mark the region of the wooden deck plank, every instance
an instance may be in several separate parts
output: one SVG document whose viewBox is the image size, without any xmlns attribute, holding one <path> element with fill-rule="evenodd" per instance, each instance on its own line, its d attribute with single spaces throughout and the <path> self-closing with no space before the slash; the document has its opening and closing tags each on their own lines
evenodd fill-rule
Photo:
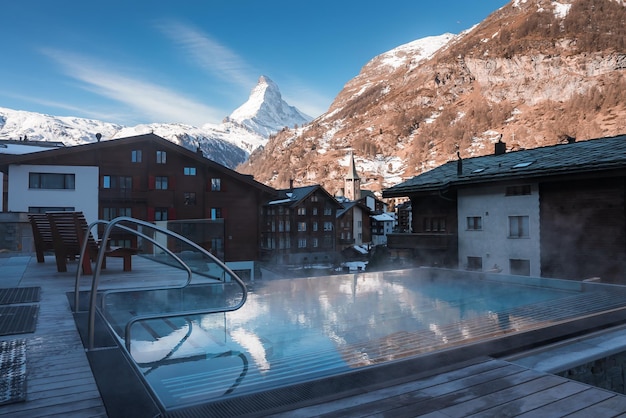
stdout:
<svg viewBox="0 0 626 418">
<path fill-rule="evenodd" d="M 580 393 L 586 390 L 587 386 L 576 382 L 566 381 L 559 385 L 554 386 L 545 390 L 529 394 L 517 399 L 498 406 L 481 411 L 478 415 L 471 415 L 471 417 L 486 416 L 484 415 L 505 417 L 510 416 L 516 416 L 530 412 L 538 413 L 538 409 L 562 399 L 567 398 Z M 543 412 L 540 416 L 544 417 Z"/>
<path fill-rule="evenodd" d="M 582 408 L 568 416 L 568 418 L 586 418 L 593 417 L 597 418 L 602 417 L 616 417 L 622 414 L 626 414 L 626 397 L 624 396 L 617 395 L 599 402 L 594 403 L 586 408 Z M 600 389 L 594 389 L 592 390 L 600 391 Z"/>
<path fill-rule="evenodd" d="M 578 392 L 573 395 L 564 398 L 541 407 L 535 410 L 521 414 L 518 416 L 528 418 L 539 415 L 545 418 L 555 418 L 579 411 L 582 408 L 586 408 L 615 396 L 615 394 L 611 392 L 595 389 L 597 388 L 586 387 L 584 391 Z"/>
<path fill-rule="evenodd" d="M 441 405 L 440 411 L 451 416 L 461 416 L 465 417 L 505 403 L 514 401 L 529 394 L 548 389 L 557 385 L 563 382 L 562 378 L 549 375 L 545 375 L 523 383 L 517 384 L 465 402 L 449 406 Z"/>
</svg>

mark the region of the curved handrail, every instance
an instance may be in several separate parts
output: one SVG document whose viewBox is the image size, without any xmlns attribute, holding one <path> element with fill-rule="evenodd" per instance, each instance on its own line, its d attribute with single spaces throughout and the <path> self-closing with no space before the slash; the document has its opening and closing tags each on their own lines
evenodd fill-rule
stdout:
<svg viewBox="0 0 626 418">
<path fill-rule="evenodd" d="M 186 286 L 191 282 L 192 276 L 192 271 L 179 257 L 165 246 L 152 238 L 132 228 L 122 225 L 116 225 L 116 227 L 133 233 L 140 237 L 149 241 L 163 250 L 169 255 L 181 264 L 181 265 L 187 272 L 187 282 L 181 286 L 172 286 L 172 288 L 180 287 L 181 288 Z M 88 239 L 91 233 L 91 231 L 96 225 L 109 223 L 109 221 L 101 220 L 97 220 L 87 227 L 78 262 L 80 267 L 82 265 L 83 259 L 86 253 L 86 249 L 88 244 Z M 79 287 L 82 269 L 78 267 L 75 280 L 75 287 L 74 312 L 78 312 L 79 300 Z M 124 289 L 128 291 L 132 289 Z"/>
<path fill-rule="evenodd" d="M 211 309 L 200 311 L 188 311 L 197 314 L 234 311 L 242 307 L 247 299 L 247 289 L 245 283 L 227 266 L 220 260 L 208 251 L 192 241 L 170 230 L 159 227 L 152 223 L 129 217 L 117 217 L 107 223 L 102 238 L 102 242 L 107 242 L 114 227 L 120 228 L 137 235 L 148 240 L 166 251 L 171 255 L 188 271 L 189 277 L 186 283 L 179 288 L 185 288 L 191 281 L 191 270 L 183 260 L 152 238 L 132 228 L 119 224 L 123 222 L 146 227 L 179 240 L 207 256 L 234 279 L 242 289 L 242 297 L 238 304 L 227 308 Z M 105 246 L 101 246 L 99 250 L 95 268 L 93 274 L 89 308 L 88 327 L 88 350 L 93 350 L 94 344 L 95 313 L 97 301 L 97 291 L 100 273 L 106 250 Z M 130 353 L 130 329 L 132 324 L 140 320 L 153 319 L 188 315 L 191 313 L 173 313 L 171 314 L 149 315 L 133 318 L 126 326 L 125 336 L 127 349 Z M 81 251 L 81 261 L 84 256 L 84 251 Z M 83 248 L 86 250 L 86 243 Z M 160 288 L 150 288 L 156 290 Z"/>
</svg>

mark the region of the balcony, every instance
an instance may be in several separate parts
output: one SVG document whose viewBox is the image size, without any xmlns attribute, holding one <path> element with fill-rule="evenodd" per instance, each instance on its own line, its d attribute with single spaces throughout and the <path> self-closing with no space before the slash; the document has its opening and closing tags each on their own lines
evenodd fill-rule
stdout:
<svg viewBox="0 0 626 418">
<path fill-rule="evenodd" d="M 136 202 L 146 201 L 148 197 L 148 191 L 133 191 L 129 189 L 100 189 L 99 194 L 99 199 L 101 200 L 114 201 L 118 200 L 129 201 L 138 201 Z"/>
<path fill-rule="evenodd" d="M 412 249 L 435 250 L 443 250 L 456 246 L 457 234 L 443 234 L 421 233 L 394 233 L 387 235 L 387 247 L 391 249 Z"/>
</svg>

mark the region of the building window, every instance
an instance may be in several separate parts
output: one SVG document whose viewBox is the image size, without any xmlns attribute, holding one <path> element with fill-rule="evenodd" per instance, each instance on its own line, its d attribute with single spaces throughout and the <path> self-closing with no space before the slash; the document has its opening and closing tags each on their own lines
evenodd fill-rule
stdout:
<svg viewBox="0 0 626 418">
<path fill-rule="evenodd" d="M 327 205 L 324 209 L 324 215 L 332 215 L 333 213 L 332 207 L 328 206 Z"/>
<path fill-rule="evenodd" d="M 142 161 L 142 150 L 132 150 L 131 153 L 131 162 L 134 163 L 141 163 Z"/>
<path fill-rule="evenodd" d="M 467 259 L 467 268 L 468 270 L 481 271 L 482 269 L 482 258 L 480 257 L 468 256 Z"/>
<path fill-rule="evenodd" d="M 120 176 L 118 179 L 119 188 L 124 190 L 129 189 L 127 190 L 132 190 L 132 177 L 130 176 Z"/>
<path fill-rule="evenodd" d="M 318 198 L 319 199 L 317 195 L 312 195 L 310 200 L 312 201 L 310 202 L 318 202 Z"/>
<path fill-rule="evenodd" d="M 332 248 L 333 237 L 328 235 L 325 235 L 323 238 L 323 244 L 324 248 Z"/>
<path fill-rule="evenodd" d="M 306 215 L 306 208 L 304 207 L 299 207 L 297 210 L 297 214 L 300 215 Z"/>
<path fill-rule="evenodd" d="M 506 187 L 505 195 L 508 196 L 531 195 L 531 186 L 529 185 L 517 185 L 515 186 L 510 186 Z"/>
<path fill-rule="evenodd" d="M 28 213 L 40 213 L 40 214 L 48 212 L 70 211 L 75 211 L 75 207 L 33 207 L 29 206 L 28 209 Z"/>
<path fill-rule="evenodd" d="M 509 238 L 529 238 L 529 216 L 509 216 Z"/>
<path fill-rule="evenodd" d="M 313 248 L 317 248 L 318 246 L 318 239 L 316 238 L 312 238 L 312 246 Z"/>
<path fill-rule="evenodd" d="M 298 240 L 298 248 L 306 248 L 307 246 L 307 242 L 306 238 L 302 238 Z"/>
<path fill-rule="evenodd" d="M 29 174 L 29 189 L 75 189 L 75 174 L 49 173 L 39 173 L 33 172 Z"/>
<path fill-rule="evenodd" d="M 297 230 L 301 232 L 303 232 L 307 230 L 307 226 L 306 222 L 298 222 L 297 225 Z"/>
<path fill-rule="evenodd" d="M 510 267 L 510 275 L 517 275 L 530 276 L 530 260 L 518 259 L 509 259 Z"/>
<path fill-rule="evenodd" d="M 184 175 L 187 176 L 196 176 L 196 168 L 194 167 L 184 167 Z"/>
<path fill-rule="evenodd" d="M 166 164 L 166 151 L 156 151 L 156 163 L 159 164 Z"/>
<path fill-rule="evenodd" d="M 117 176 L 103 175 L 102 186 L 105 189 L 120 189 L 124 190 L 128 189 L 132 189 L 132 176 Z"/>
<path fill-rule="evenodd" d="M 317 222 L 313 222 L 312 225 L 312 230 L 314 231 L 318 231 L 318 224 Z"/>
<path fill-rule="evenodd" d="M 131 208 L 118 208 L 104 207 L 102 210 L 102 219 L 107 220 L 111 220 L 117 217 L 125 216 L 126 217 L 131 217 Z"/>
<path fill-rule="evenodd" d="M 332 231 L 333 229 L 333 223 L 331 222 L 324 222 L 324 231 Z"/>
<path fill-rule="evenodd" d="M 168 188 L 168 177 L 166 176 L 156 176 L 155 179 L 155 189 L 158 190 L 167 190 Z"/>
<path fill-rule="evenodd" d="M 426 232 L 446 232 L 446 217 L 424 217 L 423 220 L 423 230 Z"/>
<path fill-rule="evenodd" d="M 467 217 L 467 230 L 482 230 L 482 217 L 477 216 L 479 217 Z"/>
<path fill-rule="evenodd" d="M 155 208 L 155 221 L 167 221 L 168 219 L 168 212 L 167 208 Z"/>
<path fill-rule="evenodd" d="M 221 208 L 217 207 L 213 207 L 215 208 L 211 208 L 211 219 L 215 220 L 216 219 L 221 219 L 222 217 L 222 213 Z M 272 227 L 273 229 L 273 226 Z"/>
<path fill-rule="evenodd" d="M 212 178 L 211 181 L 211 191 L 221 191 L 221 179 L 219 178 Z"/>
<path fill-rule="evenodd" d="M 196 193 L 194 192 L 184 192 L 184 205 L 188 206 L 197 204 L 196 197 Z"/>
<path fill-rule="evenodd" d="M 312 215 L 316 216 L 317 214 L 318 216 L 318 209 L 317 207 L 313 207 L 312 210 Z"/>
</svg>

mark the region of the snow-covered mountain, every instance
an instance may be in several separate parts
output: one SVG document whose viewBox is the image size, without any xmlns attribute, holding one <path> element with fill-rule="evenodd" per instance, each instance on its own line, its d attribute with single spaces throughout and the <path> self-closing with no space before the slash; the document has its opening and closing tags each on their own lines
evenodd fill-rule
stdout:
<svg viewBox="0 0 626 418">
<path fill-rule="evenodd" d="M 457 35 L 446 34 L 416 40 L 375 57 L 365 65 L 357 76 L 347 82 L 326 112 L 303 127 L 281 131 L 251 155 L 237 171 L 253 175 L 259 181 L 276 188 L 318 184 L 333 193 L 343 186 L 351 150 L 357 165 L 363 189 L 377 192 L 458 157 L 466 158 L 493 153 L 495 144 L 501 137 L 509 151 L 563 143 L 569 138 L 580 140 L 623 134 L 626 130 L 626 36 L 626 2 L 610 0 L 512 0 L 478 24 Z"/>
<path fill-rule="evenodd" d="M 245 161 L 253 151 L 266 143 L 269 136 L 287 126 L 291 127 L 308 122 L 311 118 L 303 114 L 283 100 L 277 85 L 266 76 L 262 76 L 245 104 L 236 110 L 220 124 L 206 124 L 201 127 L 179 124 L 168 124 L 156 123 L 127 126 L 91 119 L 47 115 L 31 112 L 0 107 L 0 139 L 18 139 L 27 138 L 32 140 L 61 141 L 67 146 L 83 144 L 97 141 L 96 134 L 100 133 L 103 140 L 119 138 L 143 134 L 151 132 L 184 147 L 196 151 L 199 147 L 206 157 L 225 166 L 233 169 Z"/>
<path fill-rule="evenodd" d="M 257 84 L 252 90 L 248 100 L 231 114 L 228 120 L 246 126 L 265 137 L 279 131 L 285 127 L 291 128 L 295 125 L 301 125 L 310 122 L 313 118 L 301 112 L 295 107 L 290 105 L 283 100 L 278 87 L 268 76 L 261 76 Z"/>
</svg>

